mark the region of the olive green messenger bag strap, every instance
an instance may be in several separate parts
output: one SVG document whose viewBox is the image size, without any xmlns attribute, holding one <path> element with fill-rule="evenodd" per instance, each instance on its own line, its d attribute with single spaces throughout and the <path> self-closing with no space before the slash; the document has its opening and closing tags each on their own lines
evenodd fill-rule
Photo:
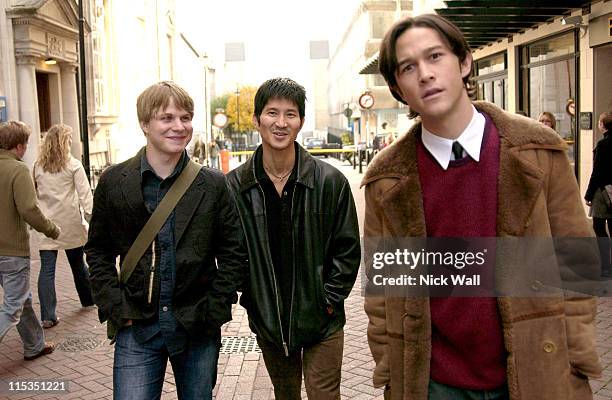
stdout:
<svg viewBox="0 0 612 400">
<path fill-rule="evenodd" d="M 202 166 L 190 159 L 188 163 L 172 185 L 140 232 L 124 258 L 120 271 L 119 280 L 124 284 L 128 281 L 138 262 L 155 238 L 170 214 L 197 176 Z M 119 327 L 115 327 L 111 321 L 107 319 L 107 335 L 111 342 L 114 342 Z"/>
</svg>

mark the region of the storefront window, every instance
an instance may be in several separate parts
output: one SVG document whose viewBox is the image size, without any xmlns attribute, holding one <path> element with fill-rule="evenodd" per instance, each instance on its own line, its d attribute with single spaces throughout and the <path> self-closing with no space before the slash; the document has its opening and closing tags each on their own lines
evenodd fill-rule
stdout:
<svg viewBox="0 0 612 400">
<path fill-rule="evenodd" d="M 575 34 L 573 31 L 568 33 L 528 45 L 523 48 L 521 53 L 522 71 L 522 94 L 521 99 L 522 109 L 526 111 L 531 118 L 537 119 L 542 112 L 547 111 L 554 115 L 556 124 L 555 130 L 566 142 L 569 146 L 568 155 L 572 164 L 577 165 L 578 160 L 577 125 L 576 116 L 577 72 L 577 54 L 575 50 Z"/>
<path fill-rule="evenodd" d="M 487 101 L 495 104 L 504 110 L 507 106 L 507 72 L 506 53 L 504 52 L 476 61 L 475 66 L 476 75 L 474 79 L 477 89 L 477 99 Z"/>
</svg>

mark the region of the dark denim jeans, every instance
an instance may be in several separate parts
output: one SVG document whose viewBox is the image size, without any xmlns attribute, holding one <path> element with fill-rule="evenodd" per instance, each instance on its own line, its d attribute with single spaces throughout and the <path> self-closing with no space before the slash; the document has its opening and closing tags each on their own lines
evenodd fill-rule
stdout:
<svg viewBox="0 0 612 400">
<path fill-rule="evenodd" d="M 115 400 L 147 400 L 160 399 L 162 390 L 167 362 L 170 359 L 175 379 L 179 400 L 212 400 L 212 391 L 216 382 L 218 357 L 221 343 L 219 330 L 214 337 L 205 337 L 191 338 L 183 352 L 173 356 L 169 356 L 162 334 L 158 333 L 153 338 L 141 344 L 134 338 L 132 327 L 126 327 L 119 331 L 115 345 L 113 376 L 113 391 Z"/>
<path fill-rule="evenodd" d="M 57 321 L 56 309 L 57 301 L 55 287 L 55 275 L 57 255 L 57 250 L 40 250 L 41 267 L 38 280 L 38 294 L 40 302 L 42 321 Z M 92 306 L 94 304 L 91 292 L 91 288 L 89 280 L 89 272 L 84 260 L 83 247 L 65 250 L 72 272 L 74 281 L 82 307 Z"/>
<path fill-rule="evenodd" d="M 508 391 L 506 386 L 493 390 L 470 390 L 453 387 L 438 383 L 430 379 L 429 388 L 429 400 L 451 400 L 449 399 L 458 400 L 508 400 L 509 396 Z"/>
</svg>

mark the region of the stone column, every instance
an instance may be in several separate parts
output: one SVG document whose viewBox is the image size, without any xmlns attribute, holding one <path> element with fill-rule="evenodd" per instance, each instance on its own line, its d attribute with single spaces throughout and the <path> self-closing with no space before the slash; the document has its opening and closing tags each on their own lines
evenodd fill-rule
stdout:
<svg viewBox="0 0 612 400">
<path fill-rule="evenodd" d="M 62 119 L 63 123 L 72 127 L 73 129 L 73 134 L 71 150 L 72 155 L 80 161 L 82 158 L 82 144 L 80 130 L 77 93 L 76 78 L 77 65 L 70 63 L 60 63 L 61 73 L 62 111 Z"/>
<path fill-rule="evenodd" d="M 17 83 L 19 100 L 20 120 L 25 123 L 31 128 L 32 132 L 29 139 L 28 148 L 23 158 L 27 165 L 31 168 L 37 157 L 40 138 L 40 126 L 37 89 L 36 84 L 35 67 L 39 59 L 33 56 L 17 56 Z"/>
</svg>

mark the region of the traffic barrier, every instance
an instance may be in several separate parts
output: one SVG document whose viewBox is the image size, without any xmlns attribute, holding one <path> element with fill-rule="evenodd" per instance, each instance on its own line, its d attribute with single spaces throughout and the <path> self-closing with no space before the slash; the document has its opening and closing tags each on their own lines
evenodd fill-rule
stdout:
<svg viewBox="0 0 612 400">
<path fill-rule="evenodd" d="M 230 169 L 229 166 L 230 156 L 230 152 L 226 149 L 224 149 L 220 151 L 221 168 L 224 174 L 228 173 Z"/>
</svg>

